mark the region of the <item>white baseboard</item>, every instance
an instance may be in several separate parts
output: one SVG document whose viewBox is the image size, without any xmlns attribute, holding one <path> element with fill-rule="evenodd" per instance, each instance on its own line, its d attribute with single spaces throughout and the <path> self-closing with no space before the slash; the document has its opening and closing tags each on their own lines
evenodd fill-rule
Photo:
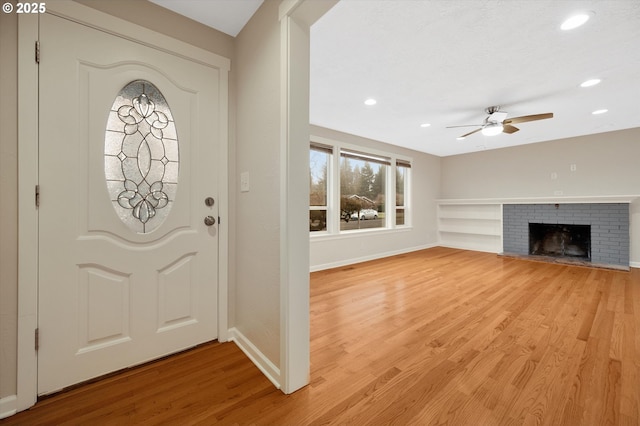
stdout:
<svg viewBox="0 0 640 426">
<path fill-rule="evenodd" d="M 281 389 L 281 380 L 280 369 L 273 364 L 247 337 L 236 328 L 232 327 L 229 331 L 229 340 L 234 342 L 247 356 L 278 389 Z"/>
<path fill-rule="evenodd" d="M 488 247 L 470 246 L 462 244 L 439 243 L 437 246 L 441 247 L 457 249 L 464 250 L 475 251 L 489 253 L 494 253 L 498 254 L 500 251 L 493 248 Z"/>
<path fill-rule="evenodd" d="M 312 265 L 310 268 L 310 272 L 314 272 L 329 269 L 336 268 L 358 263 L 374 260 L 397 255 L 413 252 L 430 248 L 437 247 L 438 243 L 436 243 L 426 245 L 387 252 L 383 252 L 361 257 L 342 260 L 318 265 Z"/>
<path fill-rule="evenodd" d="M 17 413 L 17 395 L 12 395 L 6 397 L 0 398 L 0 419 L 2 419 L 13 415 Z"/>
<path fill-rule="evenodd" d="M 629 265 L 630 267 L 635 268 L 640 268 L 640 262 L 635 262 L 631 261 Z"/>
</svg>

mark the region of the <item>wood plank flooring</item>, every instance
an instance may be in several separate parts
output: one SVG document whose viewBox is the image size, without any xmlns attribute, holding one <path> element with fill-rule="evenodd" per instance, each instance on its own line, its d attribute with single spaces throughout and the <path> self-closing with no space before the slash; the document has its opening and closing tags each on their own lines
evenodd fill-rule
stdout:
<svg viewBox="0 0 640 426">
<path fill-rule="evenodd" d="M 209 344 L 43 400 L 32 409 L 1 421 L 0 425 L 250 425 L 640 425 L 640 269 L 624 272 L 544 263 L 500 257 L 490 254 L 442 248 L 437 248 L 311 274 L 311 385 L 289 396 L 275 389 L 233 343 Z"/>
</svg>

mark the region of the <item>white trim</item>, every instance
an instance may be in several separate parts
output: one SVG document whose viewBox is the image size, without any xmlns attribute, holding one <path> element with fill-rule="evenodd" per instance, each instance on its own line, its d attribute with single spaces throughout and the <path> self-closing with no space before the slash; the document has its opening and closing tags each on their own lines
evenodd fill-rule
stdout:
<svg viewBox="0 0 640 426">
<path fill-rule="evenodd" d="M 281 85 L 280 100 L 281 106 L 280 151 L 280 351 L 281 389 L 288 395 L 309 383 L 310 361 L 309 289 L 308 201 L 309 197 L 309 185 L 299 177 L 309 175 L 308 144 L 297 143 L 309 139 L 309 100 L 308 96 L 309 78 L 309 27 L 299 26 L 291 16 L 285 16 L 280 22 L 281 44 L 281 58 L 280 71 Z"/>
<path fill-rule="evenodd" d="M 346 259 L 329 263 L 317 265 L 310 267 L 310 272 L 315 272 L 323 270 L 336 268 L 359 263 L 408 253 L 427 249 L 439 246 L 440 245 L 436 243 L 425 245 L 386 252 L 378 253 L 372 255 L 349 259 Z"/>
<path fill-rule="evenodd" d="M 631 203 L 640 198 L 640 195 L 613 195 L 609 196 L 578 196 L 556 197 L 536 197 L 514 198 L 496 198 L 474 199 L 440 199 L 434 200 L 440 204 L 540 204 L 548 204 L 593 203 Z"/>
<path fill-rule="evenodd" d="M 245 354 L 275 386 L 276 388 L 281 389 L 281 376 L 280 369 L 263 354 L 241 331 L 234 327 L 228 330 L 229 341 L 234 342 Z"/>
<path fill-rule="evenodd" d="M 401 160 L 411 163 L 413 166 L 413 157 L 410 156 L 400 155 L 391 152 L 362 146 L 329 138 L 313 135 L 310 135 L 310 141 L 319 143 L 337 148 L 340 152 L 343 149 L 360 153 L 384 157 L 390 161 Z M 334 149 L 334 154 L 336 153 Z"/>
<path fill-rule="evenodd" d="M 310 26 L 335 4 L 337 0 L 318 1 L 304 0 L 287 0 L 279 4 L 280 40 L 280 231 L 280 352 L 281 389 L 286 393 L 291 393 L 309 383 L 310 370 L 309 279 L 309 239 L 308 235 L 309 165 L 308 143 L 310 134 L 309 111 Z"/>
<path fill-rule="evenodd" d="M 6 418 L 11 416 L 17 413 L 17 395 L 11 395 L 6 397 L 0 398 L 0 419 Z"/>
<path fill-rule="evenodd" d="M 449 244 L 440 242 L 436 244 L 435 245 L 435 246 L 447 248 L 458 249 L 463 250 L 480 252 L 497 254 L 501 253 L 501 251 L 489 249 L 482 249 L 482 248 L 466 246 L 461 244 L 462 245 Z"/>
<path fill-rule="evenodd" d="M 310 240 L 311 244 L 321 241 L 333 241 L 343 239 L 351 239 L 357 237 L 369 237 L 369 236 L 394 234 L 413 231 L 413 227 L 404 225 L 394 228 L 373 228 L 357 229 L 345 231 L 340 231 L 340 233 L 316 232 L 310 233 Z"/>
<path fill-rule="evenodd" d="M 279 6 L 279 15 L 278 19 L 281 21 L 286 18 L 294 14 L 295 10 L 306 0 L 283 0 Z"/>
<path fill-rule="evenodd" d="M 220 147 L 219 158 L 223 160 L 218 162 L 219 171 L 218 176 L 218 213 L 219 217 L 218 226 L 218 332 L 218 341 L 223 342 L 228 341 L 228 318 L 229 298 L 228 294 L 229 284 L 229 224 L 230 220 L 229 205 L 230 201 L 229 194 L 229 127 L 228 123 L 229 109 L 229 74 L 228 69 L 221 69 L 219 81 L 220 85 L 219 98 L 220 129 L 219 134 Z"/>
<path fill-rule="evenodd" d="M 282 0 L 279 6 L 279 20 L 283 20 L 286 16 L 294 17 L 301 27 L 308 30 L 310 26 L 335 5 L 340 0 L 323 0 L 319 1 L 313 0 Z"/>
<path fill-rule="evenodd" d="M 32 112 L 38 111 L 38 67 L 34 59 L 34 47 L 39 34 L 38 19 L 36 15 L 20 14 L 18 22 L 18 193 L 18 312 L 16 410 L 21 411 L 34 405 L 37 399 L 37 356 L 34 345 L 34 335 L 38 320 L 38 214 L 34 200 L 35 187 L 38 182 L 38 116 Z"/>
<path fill-rule="evenodd" d="M 18 139 L 19 143 L 18 164 L 19 169 L 18 182 L 19 197 L 18 210 L 20 218 L 18 232 L 19 249 L 18 258 L 18 327 L 17 410 L 21 411 L 34 405 L 37 399 L 37 358 L 34 346 L 34 331 L 37 326 L 38 220 L 34 202 L 34 189 L 38 181 L 38 117 L 32 112 L 38 110 L 38 68 L 34 60 L 34 44 L 38 37 L 38 22 L 37 15 L 24 14 L 19 16 L 18 41 Z M 179 57 L 207 66 L 219 69 L 221 158 L 228 159 L 228 100 L 230 60 L 224 57 L 69 0 L 60 0 L 47 5 L 47 12 Z M 228 341 L 228 238 L 229 232 L 228 161 L 221 161 L 220 170 L 219 214 L 223 219 L 219 225 L 218 336 L 219 341 Z"/>
<path fill-rule="evenodd" d="M 457 249 L 480 252 L 500 254 L 502 251 L 490 250 L 484 250 L 476 248 L 471 248 L 460 245 L 443 244 L 439 242 L 425 245 L 392 251 L 391 251 L 368 256 L 343 260 L 314 266 L 310 267 L 310 272 L 314 272 L 341 267 L 364 262 L 393 256 L 438 247 Z M 640 268 L 640 262 L 630 262 L 630 267 L 635 268 Z"/>
</svg>

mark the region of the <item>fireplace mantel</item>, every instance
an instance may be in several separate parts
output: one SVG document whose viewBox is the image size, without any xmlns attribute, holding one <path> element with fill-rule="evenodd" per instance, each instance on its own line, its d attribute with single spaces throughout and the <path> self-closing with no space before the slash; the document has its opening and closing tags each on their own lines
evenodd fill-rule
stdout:
<svg viewBox="0 0 640 426">
<path fill-rule="evenodd" d="M 626 203 L 630 204 L 640 199 L 640 195 L 613 195 L 611 196 L 569 196 L 547 197 L 497 198 L 467 199 L 437 199 L 436 202 L 440 204 L 530 204 L 560 204 L 583 203 Z"/>
</svg>

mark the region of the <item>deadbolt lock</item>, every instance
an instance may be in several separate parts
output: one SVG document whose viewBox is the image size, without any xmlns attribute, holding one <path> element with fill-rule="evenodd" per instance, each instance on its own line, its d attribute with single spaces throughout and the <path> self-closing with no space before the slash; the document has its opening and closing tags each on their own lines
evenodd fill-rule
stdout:
<svg viewBox="0 0 640 426">
<path fill-rule="evenodd" d="M 212 207 L 215 203 L 215 201 L 213 197 L 209 197 L 205 198 L 205 205 L 209 207 Z"/>
</svg>

